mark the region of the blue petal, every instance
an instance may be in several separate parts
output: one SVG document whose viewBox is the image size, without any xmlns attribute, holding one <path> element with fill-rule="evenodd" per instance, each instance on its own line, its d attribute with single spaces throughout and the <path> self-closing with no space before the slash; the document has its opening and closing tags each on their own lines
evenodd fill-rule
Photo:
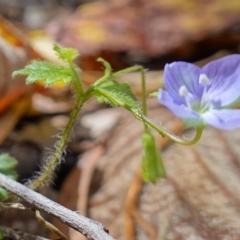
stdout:
<svg viewBox="0 0 240 240">
<path fill-rule="evenodd" d="M 200 68 L 192 64 L 184 62 L 173 62 L 175 63 L 167 64 L 165 65 L 164 74 L 164 78 L 166 89 L 174 100 L 180 104 L 181 103 L 185 103 L 185 101 L 184 97 L 180 96 L 179 93 L 179 88 L 182 86 L 186 86 L 188 90 L 192 95 L 196 97 L 196 101 L 200 101 L 201 97 L 202 97 L 203 87 L 202 85 L 199 85 L 199 77 L 201 72 Z"/>
<path fill-rule="evenodd" d="M 221 102 L 221 106 L 224 107 L 230 105 L 240 99 L 240 55 L 234 54 L 236 55 L 231 55 L 212 62 L 203 67 L 202 72 L 206 74 L 210 80 L 210 85 L 208 91 L 210 98 Z"/>
<path fill-rule="evenodd" d="M 202 116 L 205 121 L 205 122 L 214 127 L 221 129 L 228 130 L 232 130 L 236 128 L 240 127 L 240 109 L 224 109 L 222 110 L 212 110 L 202 114 Z"/>
<path fill-rule="evenodd" d="M 175 99 L 173 100 L 169 93 L 161 89 L 159 89 L 159 96 L 158 98 L 159 102 L 169 109 L 170 111 L 184 122 L 185 126 L 190 127 L 202 126 L 205 125 L 200 115 L 196 112 L 192 110 L 184 105 L 179 104 L 175 102 Z"/>
</svg>

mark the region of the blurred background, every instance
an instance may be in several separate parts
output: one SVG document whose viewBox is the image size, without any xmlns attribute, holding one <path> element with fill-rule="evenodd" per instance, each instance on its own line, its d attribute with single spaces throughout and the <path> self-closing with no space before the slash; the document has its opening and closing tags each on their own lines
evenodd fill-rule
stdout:
<svg viewBox="0 0 240 240">
<path fill-rule="evenodd" d="M 0 152 L 8 152 L 19 160 L 17 169 L 20 182 L 24 183 L 43 165 L 47 155 L 52 152 L 57 135 L 67 122 L 74 100 L 71 88 L 60 83 L 46 90 L 41 83 L 26 86 L 22 77 L 12 79 L 11 74 L 13 70 L 21 68 L 35 59 L 59 62 L 52 50 L 52 46 L 55 42 L 61 46 L 78 48 L 80 56 L 76 63 L 82 70 L 81 77 L 86 88 L 103 74 L 102 65 L 95 61 L 99 56 L 110 62 L 114 71 L 138 64 L 143 65 L 147 70 L 147 84 L 148 92 L 152 92 L 163 86 L 163 69 L 165 64 L 175 61 L 186 61 L 195 63 L 201 66 L 214 59 L 240 51 L 240 0 L 234 0 L 95 0 L 0 0 Z M 75 127 L 74 135 L 67 148 L 65 162 L 56 175 L 50 187 L 42 189 L 41 193 L 70 208 L 103 223 L 117 239 L 136 239 L 185 240 L 220 239 L 225 240 L 240 239 L 240 190 L 238 185 L 240 179 L 239 132 L 225 133 L 210 129 L 196 147 L 182 148 L 157 137 L 159 149 L 162 149 L 168 175 L 168 180 L 161 180 L 155 185 L 142 182 L 137 173 L 141 158 L 141 146 L 140 139 L 142 126 L 134 123 L 134 119 L 122 110 L 109 108 L 106 104 L 98 105 L 93 98 L 84 108 Z M 36 221 L 32 212 L 6 209 L 0 212 L 0 224 L 52 239 L 56 238 Z M 149 100 L 150 114 L 177 134 L 183 134 L 183 127 L 179 122 L 155 101 Z M 122 77 L 117 80 L 130 82 L 134 92 L 139 97 L 141 93 L 140 75 L 133 73 Z M 46 214 L 45 218 L 56 224 L 71 240 L 83 238 Z M 132 141 L 131 147 L 128 140 Z M 129 192 L 135 197 L 130 197 Z"/>
<path fill-rule="evenodd" d="M 15 24 L 22 30 L 32 34 L 34 37 L 34 31 L 40 30 L 54 41 L 65 46 L 77 47 L 83 56 L 96 56 L 103 54 L 109 55 L 118 62 L 119 66 L 136 62 L 143 64 L 151 63 L 157 69 L 163 67 L 166 61 L 180 60 L 195 61 L 205 58 L 215 53 L 220 50 L 238 51 L 239 39 L 239 13 L 240 3 L 236 0 L 230 2 L 226 0 L 206 1 L 174 0 L 169 1 L 159 0 L 125 0 L 120 2 L 115 0 L 95 1 L 86 0 L 84 1 L 63 1 L 49 0 L 44 1 L 26 0 L 21 1 L 13 0 L 10 1 L 0 0 L 0 14 Z M 91 69 L 91 64 L 87 67 Z"/>
</svg>

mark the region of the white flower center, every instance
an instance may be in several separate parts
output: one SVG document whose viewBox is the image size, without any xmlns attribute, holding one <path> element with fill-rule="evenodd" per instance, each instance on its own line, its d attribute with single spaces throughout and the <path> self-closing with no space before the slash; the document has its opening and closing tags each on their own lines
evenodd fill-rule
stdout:
<svg viewBox="0 0 240 240">
<path fill-rule="evenodd" d="M 182 96 L 186 97 L 188 94 L 188 88 L 187 90 L 186 86 L 182 85 L 179 89 L 179 95 Z"/>
<path fill-rule="evenodd" d="M 196 93 L 189 92 L 188 88 L 184 85 L 181 86 L 178 91 L 180 96 L 184 97 L 186 105 L 191 109 L 196 111 L 200 113 L 203 113 L 209 110 L 212 106 L 211 107 L 211 102 L 209 102 L 209 98 L 207 93 L 207 89 L 210 82 L 210 81 L 206 74 L 200 74 L 199 79 L 199 85 L 202 85 L 201 87 L 199 86 L 199 90 L 196 91 Z M 202 89 L 202 91 L 200 94 L 200 89 Z"/>
<path fill-rule="evenodd" d="M 200 74 L 199 79 L 199 83 L 203 85 L 208 85 L 210 81 L 206 74 Z"/>
</svg>

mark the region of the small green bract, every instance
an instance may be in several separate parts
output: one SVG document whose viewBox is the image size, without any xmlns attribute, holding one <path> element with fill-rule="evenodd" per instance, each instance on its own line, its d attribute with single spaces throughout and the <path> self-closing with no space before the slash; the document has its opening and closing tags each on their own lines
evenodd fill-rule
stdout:
<svg viewBox="0 0 240 240">
<path fill-rule="evenodd" d="M 149 132 L 145 132 L 142 137 L 143 151 L 142 168 L 142 172 L 143 178 L 145 181 L 149 181 L 153 183 L 156 183 L 157 179 L 160 178 L 165 178 L 166 176 L 165 170 L 164 167 L 159 150 L 157 149 L 153 135 Z"/>
</svg>

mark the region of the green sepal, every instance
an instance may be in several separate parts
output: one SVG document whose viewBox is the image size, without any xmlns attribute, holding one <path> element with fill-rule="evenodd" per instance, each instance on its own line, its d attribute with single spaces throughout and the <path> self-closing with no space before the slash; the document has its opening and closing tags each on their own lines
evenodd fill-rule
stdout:
<svg viewBox="0 0 240 240">
<path fill-rule="evenodd" d="M 158 97 L 159 96 L 159 92 L 156 91 L 151 93 L 150 92 L 149 97 Z"/>
<path fill-rule="evenodd" d="M 145 181 L 149 181 L 155 184 L 158 178 L 166 178 L 166 174 L 162 160 L 159 149 L 158 150 L 155 143 L 155 139 L 153 136 L 150 132 L 145 132 L 142 137 L 143 150 L 142 167 L 142 174 L 143 178 Z"/>
<path fill-rule="evenodd" d="M 11 169 L 14 168 L 17 164 L 17 163 L 16 159 L 10 156 L 9 154 L 5 153 L 4 154 L 0 154 L 0 172 L 6 171 Z"/>
<path fill-rule="evenodd" d="M 125 83 L 121 83 L 114 81 L 108 81 L 103 83 L 99 86 L 96 86 L 94 89 L 95 92 L 98 100 L 101 104 L 101 102 L 106 102 L 113 106 L 114 107 L 121 106 L 129 109 L 130 108 L 138 108 L 139 106 L 137 100 L 135 96 L 132 92 L 129 84 Z"/>
<path fill-rule="evenodd" d="M 75 49 L 71 48 L 61 48 L 56 44 L 54 44 L 53 49 L 56 53 L 56 54 L 60 60 L 62 60 L 66 62 L 73 62 L 73 60 L 79 56 L 79 52 Z"/>
<path fill-rule="evenodd" d="M 45 82 L 45 86 L 50 86 L 55 83 L 59 81 L 63 81 L 65 84 L 69 84 L 71 81 L 72 77 L 72 73 L 70 68 L 66 66 L 62 66 L 54 64 L 49 62 L 43 61 L 33 61 L 32 63 L 28 65 L 23 69 L 17 70 L 12 73 L 13 78 L 14 77 L 18 75 L 25 75 L 27 76 L 26 81 L 27 84 L 31 84 L 40 81 L 44 80 Z"/>
</svg>

